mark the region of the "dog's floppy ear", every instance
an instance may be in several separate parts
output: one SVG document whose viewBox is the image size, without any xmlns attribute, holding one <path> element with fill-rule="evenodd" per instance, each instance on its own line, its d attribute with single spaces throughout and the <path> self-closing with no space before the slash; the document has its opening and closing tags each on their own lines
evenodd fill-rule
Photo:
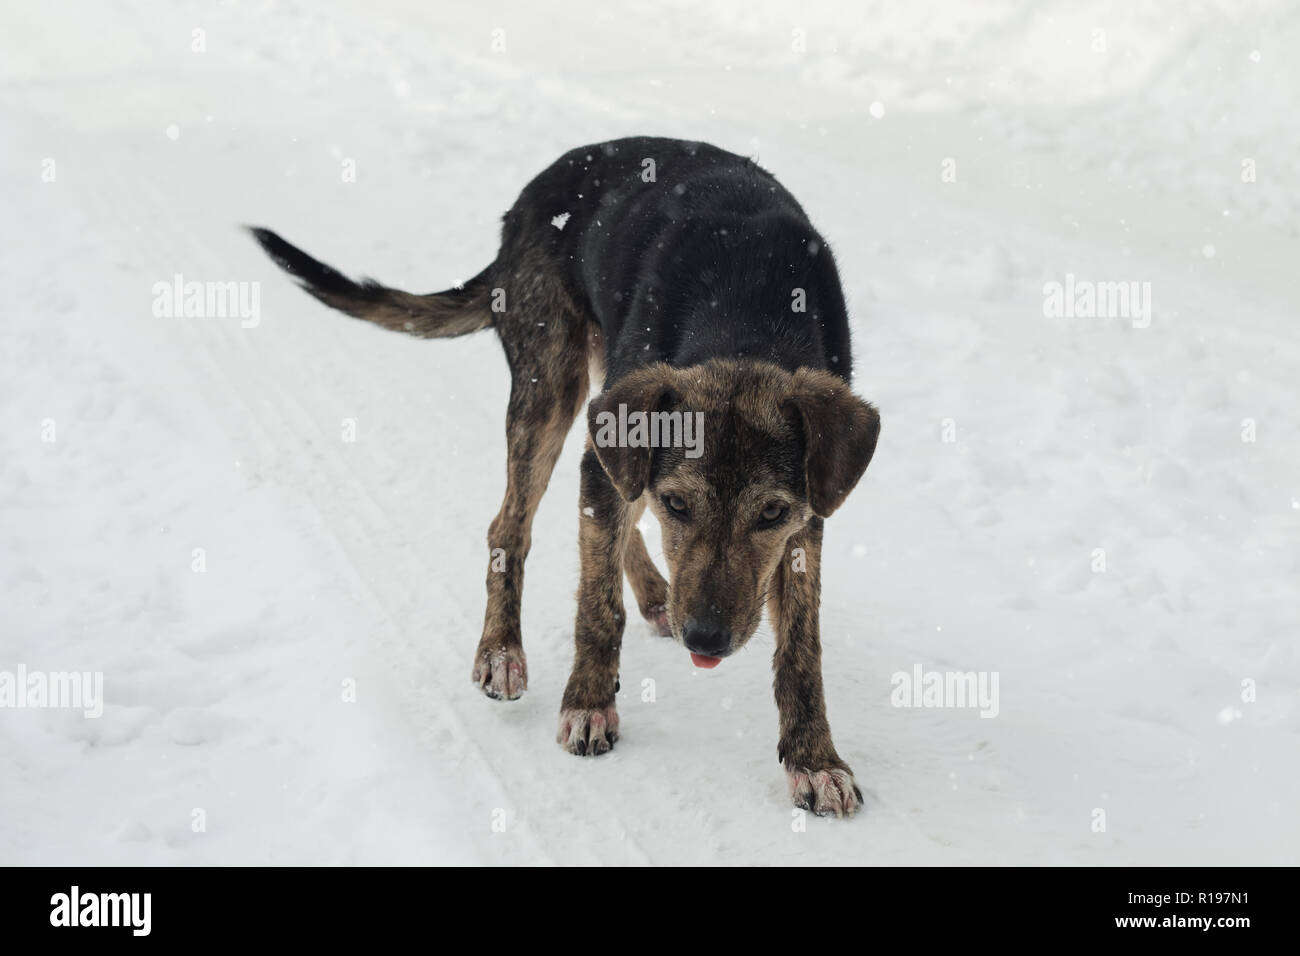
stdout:
<svg viewBox="0 0 1300 956">
<path fill-rule="evenodd" d="M 795 375 L 794 391 L 787 404 L 795 409 L 802 426 L 805 445 L 805 466 L 809 503 L 815 514 L 827 518 L 841 505 L 866 469 L 874 453 L 880 429 L 879 415 L 872 405 L 856 396 L 841 378 L 822 370 L 800 369 Z"/>
<path fill-rule="evenodd" d="M 636 412 L 648 414 L 662 409 L 676 400 L 673 385 L 676 373 L 672 367 L 664 363 L 657 363 L 628 374 L 592 401 L 588 407 L 588 423 L 589 435 L 602 467 L 622 497 L 631 503 L 641 497 L 649 480 L 653 449 L 646 443 L 634 443 L 626 440 L 636 420 L 627 417 Z"/>
</svg>

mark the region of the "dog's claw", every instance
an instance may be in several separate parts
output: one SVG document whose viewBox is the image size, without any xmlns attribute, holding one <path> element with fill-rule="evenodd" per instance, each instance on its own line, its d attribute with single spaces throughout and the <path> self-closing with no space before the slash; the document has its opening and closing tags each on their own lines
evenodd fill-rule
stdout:
<svg viewBox="0 0 1300 956">
<path fill-rule="evenodd" d="M 615 706 L 599 709 L 566 709 L 561 711 L 557 741 L 568 752 L 580 756 L 598 756 L 612 750 L 618 738 L 619 719 Z"/>
<path fill-rule="evenodd" d="M 527 660 L 521 647 L 506 647 L 484 648 L 480 645 L 472 673 L 472 681 L 488 698 L 512 700 L 518 699 L 527 688 Z"/>
<path fill-rule="evenodd" d="M 815 815 L 841 817 L 853 815 L 863 805 L 863 797 L 853 778 L 852 774 L 847 768 L 813 771 L 803 768 L 786 769 L 790 794 L 794 805 L 800 809 L 811 810 Z"/>
</svg>

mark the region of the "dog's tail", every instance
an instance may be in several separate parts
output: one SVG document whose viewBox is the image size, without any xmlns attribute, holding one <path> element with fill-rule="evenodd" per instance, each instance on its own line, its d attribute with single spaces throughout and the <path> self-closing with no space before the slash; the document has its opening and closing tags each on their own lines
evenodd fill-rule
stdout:
<svg viewBox="0 0 1300 956">
<path fill-rule="evenodd" d="M 462 286 L 424 295 L 414 294 L 386 287 L 372 280 L 364 279 L 358 283 L 292 245 L 270 230 L 258 227 L 247 227 L 261 246 L 280 267 L 296 278 L 303 289 L 326 305 L 358 318 L 375 323 L 385 328 L 424 338 L 445 338 L 463 335 L 486 328 L 491 325 L 489 267 Z"/>
</svg>

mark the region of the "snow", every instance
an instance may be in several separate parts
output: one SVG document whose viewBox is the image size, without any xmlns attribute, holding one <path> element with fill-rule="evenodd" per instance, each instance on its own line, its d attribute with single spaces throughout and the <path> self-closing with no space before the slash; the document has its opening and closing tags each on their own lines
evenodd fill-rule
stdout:
<svg viewBox="0 0 1300 956">
<path fill-rule="evenodd" d="M 984 4 L 673 3 L 653 15 L 625 0 L 555 9 L 513 0 L 465 6 L 384 0 L 342 5 L 150 3 L 8 5 L 0 15 L 0 175 L 7 186 L 0 261 L 0 669 L 103 672 L 104 710 L 0 709 L 0 863 L 1214 864 L 1295 862 L 1300 776 L 1297 341 L 1294 318 L 1300 127 L 1289 121 L 1299 80 L 1300 12 L 1286 2 L 1160 6 L 1015 0 Z M 822 620 L 829 721 L 868 801 L 854 821 L 797 819 L 777 763 L 770 632 L 711 672 L 634 620 L 623 643 L 619 749 L 594 761 L 567 756 L 552 740 L 571 651 L 579 431 L 572 433 L 535 525 L 523 608 L 530 691 L 515 704 L 484 700 L 468 681 L 481 623 L 486 530 L 504 487 L 505 360 L 490 334 L 443 342 L 414 341 L 326 312 L 281 276 L 237 225 L 263 223 L 342 269 L 422 292 L 473 276 L 494 254 L 500 215 L 528 179 L 570 146 L 636 133 L 703 139 L 760 158 L 798 197 L 836 251 L 854 321 L 856 389 L 882 408 L 883 438 L 867 477 L 827 527 Z M 151 288 L 178 275 L 206 282 L 260 283 L 260 321 L 154 315 Z M 998 674 L 999 710 L 891 706 L 891 676 L 915 670 Z M 1044 286 L 1070 276 L 1092 283 L 1150 283 L 1151 319 L 1044 315 Z"/>
</svg>

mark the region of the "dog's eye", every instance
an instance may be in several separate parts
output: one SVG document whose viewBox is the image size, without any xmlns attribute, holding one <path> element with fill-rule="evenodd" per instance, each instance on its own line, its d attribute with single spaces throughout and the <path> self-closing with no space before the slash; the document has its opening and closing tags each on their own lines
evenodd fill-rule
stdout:
<svg viewBox="0 0 1300 956">
<path fill-rule="evenodd" d="M 681 497 L 677 495 L 665 495 L 662 500 L 669 512 L 675 516 L 681 518 L 689 518 L 689 509 L 685 500 Z"/>
<path fill-rule="evenodd" d="M 770 527 L 781 521 L 787 514 L 788 509 L 785 505 L 773 503 L 768 505 L 760 514 L 759 527 Z"/>
</svg>

